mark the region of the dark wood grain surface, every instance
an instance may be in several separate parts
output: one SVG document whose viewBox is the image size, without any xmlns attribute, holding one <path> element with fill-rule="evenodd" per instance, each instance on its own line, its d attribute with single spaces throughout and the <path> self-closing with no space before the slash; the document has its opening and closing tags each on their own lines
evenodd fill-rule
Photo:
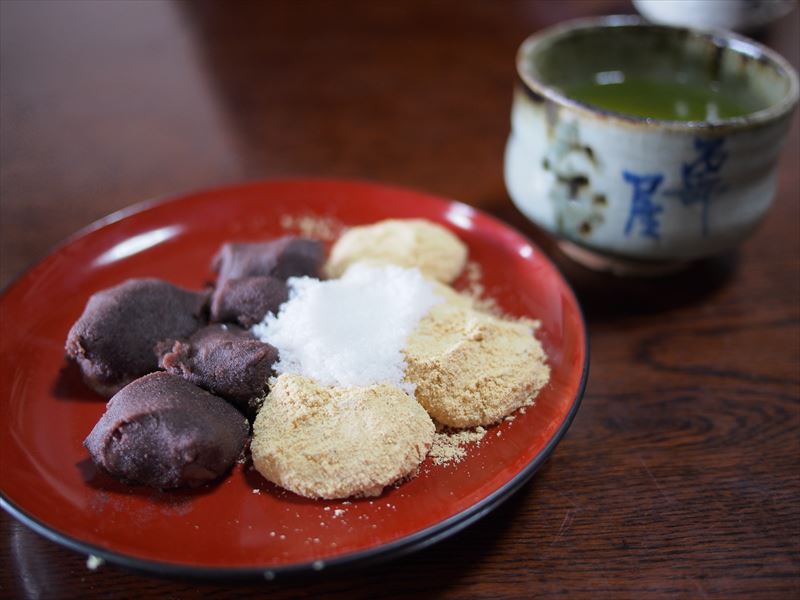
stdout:
<svg viewBox="0 0 800 600">
<path fill-rule="evenodd" d="M 84 557 L 51 543 L 4 514 L 0 515 L 0 597 L 169 598 L 248 596 L 493 598 L 542 596 L 632 598 L 649 597 L 796 598 L 800 592 L 800 145 L 796 120 L 783 157 L 776 203 L 756 234 L 732 254 L 698 264 L 681 274 L 661 280 L 627 281 L 596 275 L 571 264 L 510 205 L 502 180 L 502 154 L 508 132 L 515 49 L 528 33 L 572 16 L 632 11 L 628 4 L 616 2 L 435 1 L 293 2 L 18 2 L 0 1 L 0 118 L 0 285 L 5 285 L 62 239 L 99 217 L 140 200 L 252 178 L 307 175 L 360 178 L 415 187 L 477 205 L 515 225 L 554 255 L 577 291 L 585 309 L 591 337 L 592 367 L 584 402 L 571 430 L 538 476 L 498 510 L 455 537 L 415 555 L 367 569 L 305 577 L 285 582 L 226 583 L 160 579 L 108 565 L 89 572 Z M 796 12 L 764 33 L 761 38 L 798 66 L 800 29 Z"/>
</svg>

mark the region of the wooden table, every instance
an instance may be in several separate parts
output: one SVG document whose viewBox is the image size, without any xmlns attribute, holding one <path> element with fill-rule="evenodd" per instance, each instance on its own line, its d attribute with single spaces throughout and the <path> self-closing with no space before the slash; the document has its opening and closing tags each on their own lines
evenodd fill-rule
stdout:
<svg viewBox="0 0 800 600">
<path fill-rule="evenodd" d="M 1 2 L 2 43 L 0 284 L 4 285 L 66 236 L 103 215 L 143 199 L 252 178 L 308 175 L 367 179 L 415 187 L 474 204 L 512 223 L 556 256 L 584 304 L 591 336 L 592 368 L 584 403 L 569 433 L 537 477 L 497 511 L 457 536 L 415 555 L 365 570 L 310 576 L 283 583 L 212 583 L 159 579 L 106 565 L 91 573 L 84 557 L 52 544 L 4 514 L 0 516 L 0 597 L 176 597 L 246 595 L 331 597 L 438 596 L 451 598 L 556 596 L 577 597 L 796 597 L 800 589 L 800 150 L 796 121 L 784 154 L 776 203 L 758 232 L 736 252 L 663 280 L 624 282 L 571 266 L 509 203 L 502 179 L 502 155 L 508 130 L 515 50 L 526 35 L 556 21 L 581 15 L 631 11 L 629 4 L 614 2 L 363 1 L 288 1 L 275 3 L 91 2 Z M 799 64 L 797 11 L 765 34 L 763 40 Z"/>
</svg>

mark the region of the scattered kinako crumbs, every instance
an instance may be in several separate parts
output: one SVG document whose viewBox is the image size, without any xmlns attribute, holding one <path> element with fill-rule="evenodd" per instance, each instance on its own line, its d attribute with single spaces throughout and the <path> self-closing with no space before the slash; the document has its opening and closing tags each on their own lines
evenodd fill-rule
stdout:
<svg viewBox="0 0 800 600">
<path fill-rule="evenodd" d="M 433 442 L 429 454 L 434 464 L 441 465 L 460 462 L 466 455 L 466 445 L 473 444 L 479 445 L 486 432 L 483 427 L 479 426 L 472 429 L 466 429 L 456 430 L 448 428 L 443 428 L 435 433 Z"/>
<path fill-rule="evenodd" d="M 502 316 L 502 311 L 494 298 L 485 296 L 485 287 L 482 282 L 483 273 L 481 265 L 473 261 L 468 261 L 465 266 L 464 274 L 466 279 L 466 288 L 461 293 L 469 297 L 473 300 L 475 307 L 479 310 L 497 316 Z"/>
<path fill-rule="evenodd" d="M 298 232 L 304 236 L 327 241 L 332 241 L 338 238 L 346 229 L 342 223 L 335 219 L 328 217 L 321 217 L 310 215 L 282 215 L 280 222 L 281 227 L 285 230 L 289 230 Z"/>
</svg>

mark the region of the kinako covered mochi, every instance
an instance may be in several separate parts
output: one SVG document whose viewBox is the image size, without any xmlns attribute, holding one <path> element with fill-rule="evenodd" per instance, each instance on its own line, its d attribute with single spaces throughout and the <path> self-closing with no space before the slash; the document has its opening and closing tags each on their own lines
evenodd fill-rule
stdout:
<svg viewBox="0 0 800 600">
<path fill-rule="evenodd" d="M 330 499 L 379 495 L 385 487 L 414 472 L 429 452 L 435 430 L 434 424 L 423 408 L 397 386 L 388 384 L 342 387 L 321 385 L 302 375 L 286 374 L 277 378 L 254 423 L 251 450 L 254 466 L 267 479 L 293 492 L 306 497 Z"/>
<path fill-rule="evenodd" d="M 329 277 L 338 277 L 344 274 L 350 266 L 358 262 L 377 264 L 392 264 L 406 268 L 417 268 L 427 277 L 446 283 L 454 281 L 465 267 L 468 252 L 466 245 L 453 233 L 441 225 L 422 219 L 388 219 L 376 223 L 349 228 L 335 243 L 325 269 Z"/>
</svg>

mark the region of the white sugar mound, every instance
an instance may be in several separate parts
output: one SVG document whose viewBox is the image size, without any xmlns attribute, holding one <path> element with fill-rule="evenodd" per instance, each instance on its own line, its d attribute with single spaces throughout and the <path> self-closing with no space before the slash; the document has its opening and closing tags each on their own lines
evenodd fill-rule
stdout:
<svg viewBox="0 0 800 600">
<path fill-rule="evenodd" d="M 323 281 L 306 277 L 288 279 L 289 300 L 283 304 L 277 316 L 271 314 L 251 329 L 255 336 L 279 349 L 279 361 L 273 366 L 277 374 L 291 373 L 309 377 L 324 385 L 359 386 L 386 383 L 397 385 L 413 396 L 414 385 L 403 381 L 406 365 L 402 351 L 409 335 L 432 307 L 443 299 L 435 293 L 433 285 L 423 277 L 418 269 L 408 269 L 395 266 L 374 266 L 355 264 L 339 279 Z"/>
</svg>

